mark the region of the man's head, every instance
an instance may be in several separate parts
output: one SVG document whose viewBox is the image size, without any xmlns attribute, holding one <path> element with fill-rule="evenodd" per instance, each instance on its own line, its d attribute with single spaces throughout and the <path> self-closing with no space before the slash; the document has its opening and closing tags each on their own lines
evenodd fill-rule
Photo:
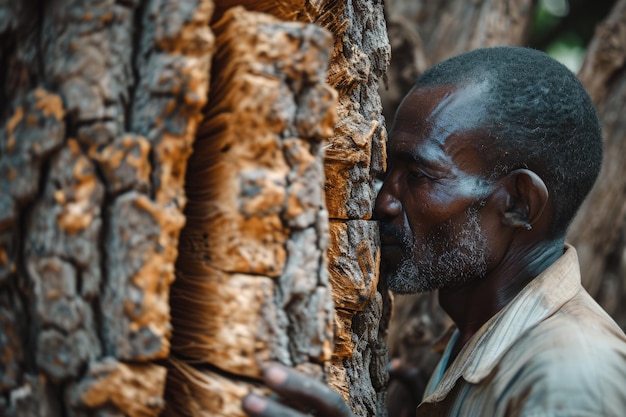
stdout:
<svg viewBox="0 0 626 417">
<path fill-rule="evenodd" d="M 389 169 L 376 205 L 376 212 L 381 222 L 381 235 L 383 242 L 383 270 L 393 291 L 410 292 L 457 286 L 484 276 L 502 260 L 512 242 L 523 242 L 528 245 L 541 241 L 562 239 L 571 220 L 594 183 L 600 168 L 602 156 L 601 131 L 594 107 L 581 84 L 568 69 L 543 53 L 525 48 L 500 47 L 478 50 L 452 58 L 437 65 L 424 73 L 398 109 L 389 144 Z M 531 225 L 541 230 L 527 231 Z"/>
</svg>

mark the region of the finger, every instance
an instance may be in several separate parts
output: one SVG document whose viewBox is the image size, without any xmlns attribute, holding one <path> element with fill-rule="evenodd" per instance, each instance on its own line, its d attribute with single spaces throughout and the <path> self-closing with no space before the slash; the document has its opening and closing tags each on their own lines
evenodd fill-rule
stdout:
<svg viewBox="0 0 626 417">
<path fill-rule="evenodd" d="M 340 395 L 321 382 L 306 376 L 300 373 L 279 365 L 271 365 L 264 371 L 264 377 L 267 385 L 282 396 L 314 410 L 320 415 L 338 417 L 354 417 L 353 413 Z"/>
<path fill-rule="evenodd" d="M 427 382 L 427 377 L 416 367 L 404 364 L 403 362 L 398 359 L 393 359 L 388 366 L 390 381 L 397 381 L 406 387 L 412 395 L 421 398 Z"/>
<path fill-rule="evenodd" d="M 306 415 L 285 406 L 273 400 L 251 393 L 242 399 L 242 408 L 250 417 L 307 417 Z"/>
</svg>

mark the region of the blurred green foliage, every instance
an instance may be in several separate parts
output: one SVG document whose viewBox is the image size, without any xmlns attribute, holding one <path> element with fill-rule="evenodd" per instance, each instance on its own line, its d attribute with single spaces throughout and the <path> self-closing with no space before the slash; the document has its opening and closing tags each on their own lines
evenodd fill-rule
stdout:
<svg viewBox="0 0 626 417">
<path fill-rule="evenodd" d="M 543 50 L 560 61 L 573 71 L 577 72 L 583 61 L 585 50 L 594 33 L 596 26 L 610 11 L 616 0 L 539 0 L 535 13 L 529 47 Z"/>
</svg>

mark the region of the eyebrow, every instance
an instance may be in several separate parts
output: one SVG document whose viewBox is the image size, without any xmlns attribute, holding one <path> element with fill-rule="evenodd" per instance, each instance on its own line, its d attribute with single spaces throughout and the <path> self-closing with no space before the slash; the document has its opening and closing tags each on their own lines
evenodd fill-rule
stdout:
<svg viewBox="0 0 626 417">
<path fill-rule="evenodd" d="M 420 154 L 416 151 L 412 152 L 404 149 L 398 150 L 389 149 L 389 156 L 392 156 L 401 160 L 416 164 L 434 170 L 441 172 L 442 171 L 441 166 L 437 165 L 435 160 L 430 160 L 425 158 Z"/>
<path fill-rule="evenodd" d="M 391 150 L 395 157 L 422 165 L 422 164 L 427 165 L 428 161 L 424 158 L 416 151 L 400 150 L 395 151 Z"/>
</svg>

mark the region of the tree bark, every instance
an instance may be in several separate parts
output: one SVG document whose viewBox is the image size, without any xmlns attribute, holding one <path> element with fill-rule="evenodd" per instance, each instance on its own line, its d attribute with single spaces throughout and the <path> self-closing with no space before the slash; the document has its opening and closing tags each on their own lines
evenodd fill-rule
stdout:
<svg viewBox="0 0 626 417">
<path fill-rule="evenodd" d="M 155 362 L 168 356 L 170 331 L 168 296 L 177 251 L 178 233 L 184 222 L 181 210 L 185 203 L 182 184 L 200 111 L 205 102 L 212 40 L 208 31 L 209 3 L 205 1 L 88 1 L 58 0 L 49 2 L 3 2 L 0 15 L 0 31 L 3 42 L 1 78 L 3 105 L 0 144 L 0 335 L 1 346 L 0 414 L 9 416 L 116 415 L 142 416 L 157 415 L 162 408 L 166 369 Z"/>
<path fill-rule="evenodd" d="M 377 86 L 390 58 L 382 5 L 373 1 L 292 1 L 127 0 L 53 1 L 0 2 L 1 96 L 8 103 L 0 113 L 3 128 L 0 144 L 0 332 L 1 343 L 0 408 L 3 415 L 155 415 L 165 409 L 167 414 L 242 415 L 238 400 L 253 386 L 258 388 L 259 366 L 274 359 L 325 379 L 344 395 L 358 415 L 383 415 L 387 357 L 384 340 L 391 301 L 378 280 L 379 247 L 376 223 L 370 220 L 375 194 L 373 178 L 384 169 L 385 128 Z M 169 290 L 179 249 L 178 280 L 172 292 L 173 351 L 170 356 Z M 235 19 L 229 10 L 238 4 L 267 14 L 252 18 L 240 9 Z M 189 157 L 199 122 L 202 126 L 183 190 Z M 213 29 L 220 35 L 212 72 L 210 67 L 214 46 Z M 208 93 L 210 71 L 213 77 L 211 102 L 204 108 Z M 162 393 L 168 369 L 167 407 Z M 187 219 L 188 223 L 178 248 L 178 233 Z"/>
<path fill-rule="evenodd" d="M 391 301 L 384 282 L 379 280 L 380 247 L 377 224 L 372 218 L 376 190 L 374 184 L 375 177 L 385 170 L 386 152 L 386 130 L 381 101 L 377 88 L 379 79 L 384 75 L 391 57 L 382 4 L 371 0 L 353 1 L 327 2 L 326 7 L 308 15 L 312 21 L 329 29 L 335 37 L 334 51 L 331 56 L 328 81 L 339 92 L 338 122 L 335 126 L 335 133 L 326 147 L 325 170 L 326 200 L 330 219 L 329 267 L 335 305 L 335 349 L 331 364 L 330 385 L 344 396 L 358 416 L 386 416 L 385 399 L 386 395 L 388 352 L 385 340 L 390 315 Z"/>
<path fill-rule="evenodd" d="M 247 11 L 242 7 L 233 7 L 224 12 L 221 19 L 211 26 L 216 35 L 216 49 L 209 100 L 189 164 L 186 185 L 188 204 L 186 208 L 187 224 L 181 235 L 176 281 L 171 292 L 173 334 L 165 416 L 244 416 L 240 406 L 242 397 L 252 390 L 263 392 L 260 382 L 262 366 L 278 361 L 317 378 L 323 377 L 332 352 L 332 326 L 333 306 L 326 262 L 328 239 L 328 218 L 323 199 L 323 140 L 332 134 L 336 116 L 336 92 L 324 83 L 332 39 L 328 32 L 314 25 L 296 22 L 284 22 L 268 14 Z"/>
<path fill-rule="evenodd" d="M 384 415 L 387 355 L 384 341 L 390 304 L 386 289 L 378 287 L 379 244 L 376 223 L 371 220 L 375 192 L 372 179 L 384 169 L 385 128 L 376 86 L 388 63 L 389 50 L 381 5 L 371 1 L 327 2 L 291 1 L 268 2 L 248 1 L 217 1 L 212 26 L 220 34 L 209 103 L 188 173 L 187 190 L 190 200 L 187 210 L 188 222 L 180 242 L 179 277 L 172 292 L 174 334 L 173 353 L 184 360 L 172 359 L 167 397 L 177 404 L 173 414 L 201 415 L 203 408 L 217 415 L 240 415 L 239 407 L 233 407 L 249 389 L 263 389 L 253 380 L 259 377 L 259 366 L 271 359 L 297 367 L 310 374 L 322 377 L 346 398 L 358 416 Z M 320 92 L 327 92 L 313 68 L 325 68 L 322 57 L 327 46 L 314 40 L 324 34 L 290 23 L 268 23 L 267 14 L 284 21 L 297 20 L 322 26 L 335 36 L 326 80 L 337 92 L 338 103 L 332 106 L 340 121 L 329 124 L 325 106 L 320 106 Z M 264 14 L 237 25 L 231 7 L 237 4 Z M 336 311 L 329 313 L 325 294 L 314 294 L 313 289 L 330 288 L 325 277 L 328 272 Z M 241 87 L 238 80 L 260 73 L 275 80 L 270 87 L 266 79 Z M 325 350 L 331 336 L 325 319 L 334 317 L 335 352 Z M 289 161 L 297 155 L 307 155 L 315 168 L 307 171 L 299 162 Z M 241 325 L 240 338 L 232 337 L 227 315 Z M 260 106 L 262 118 L 250 120 L 250 105 Z M 266 286 L 267 290 L 257 289 L 236 297 L 234 293 L 253 286 Z M 290 206 L 292 197 L 301 197 L 308 207 Z M 249 143 L 226 139 L 240 131 L 239 137 L 255 139 Z M 315 253 L 327 251 L 322 263 Z M 276 33 L 272 40 L 258 35 Z M 265 154 L 272 156 L 268 162 L 258 158 Z M 318 141 L 334 134 L 323 146 Z M 241 274 L 259 274 L 246 280 Z M 324 185 L 325 195 L 316 186 Z M 326 329 L 321 335 L 313 329 Z M 270 329 L 266 335 L 258 329 Z"/>
</svg>

